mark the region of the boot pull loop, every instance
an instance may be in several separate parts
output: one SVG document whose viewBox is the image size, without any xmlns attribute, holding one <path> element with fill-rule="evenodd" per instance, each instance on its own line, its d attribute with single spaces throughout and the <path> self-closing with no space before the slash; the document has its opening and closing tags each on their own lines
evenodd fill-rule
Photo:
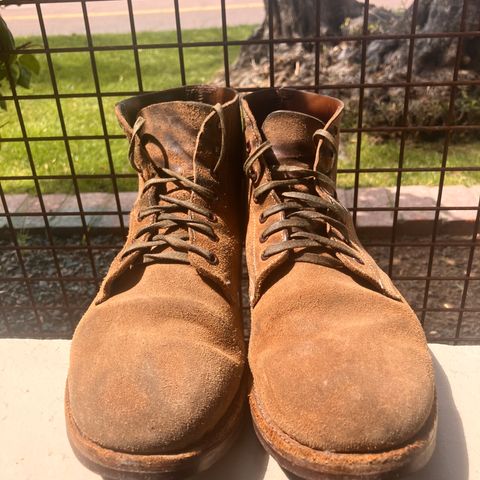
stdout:
<svg viewBox="0 0 480 480">
<path fill-rule="evenodd" d="M 128 157 L 132 167 L 138 172 L 141 172 L 140 168 L 135 164 L 134 159 L 134 150 L 136 141 L 138 137 L 138 134 L 145 122 L 144 118 L 139 115 L 133 127 L 131 138 L 129 144 Z"/>
<path fill-rule="evenodd" d="M 221 145 L 219 158 L 213 170 L 214 175 L 222 162 L 223 162 L 225 154 L 226 137 L 225 120 L 223 109 L 221 104 L 217 102 L 213 107 L 219 118 L 221 133 Z"/>
<path fill-rule="evenodd" d="M 312 137 L 314 141 L 318 140 L 316 148 L 315 160 L 314 165 L 318 166 L 320 163 L 320 154 L 321 148 L 325 141 L 332 152 L 332 157 L 329 165 L 324 173 L 330 173 L 336 161 L 338 154 L 338 152 L 334 136 L 331 133 L 324 129 L 319 129 L 314 132 Z"/>
</svg>

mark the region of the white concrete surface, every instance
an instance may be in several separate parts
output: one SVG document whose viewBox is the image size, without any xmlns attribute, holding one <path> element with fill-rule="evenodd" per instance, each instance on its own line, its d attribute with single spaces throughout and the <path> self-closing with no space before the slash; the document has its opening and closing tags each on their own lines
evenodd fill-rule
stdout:
<svg viewBox="0 0 480 480">
<path fill-rule="evenodd" d="M 0 343 L 0 479 L 6 480 L 94 480 L 99 478 L 84 468 L 75 458 L 71 451 L 65 434 L 63 412 L 63 392 L 68 360 L 69 341 L 59 340 L 16 340 L 2 339 Z M 439 407 L 439 432 L 437 446 L 433 459 L 426 469 L 410 477 L 409 480 L 480 480 L 480 347 L 430 345 L 434 356 L 437 379 Z M 198 476 L 194 480 L 285 480 L 289 479 L 274 460 L 268 457 L 257 442 L 250 426 L 247 424 L 239 441 L 224 459 L 210 470 Z"/>
</svg>

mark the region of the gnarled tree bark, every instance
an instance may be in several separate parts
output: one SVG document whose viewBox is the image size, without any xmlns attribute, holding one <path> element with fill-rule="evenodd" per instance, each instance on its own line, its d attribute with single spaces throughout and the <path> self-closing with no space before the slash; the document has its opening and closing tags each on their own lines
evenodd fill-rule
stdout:
<svg viewBox="0 0 480 480">
<path fill-rule="evenodd" d="M 363 5 L 355 0 L 264 0 L 266 14 L 262 23 L 249 40 L 269 39 L 269 23 L 268 12 L 272 13 L 273 33 L 273 38 L 294 38 L 311 37 L 315 35 L 317 28 L 317 8 L 319 8 L 320 28 L 321 34 L 341 34 L 341 27 L 346 18 L 360 16 L 363 10 Z M 236 63 L 236 67 L 249 65 L 252 61 L 258 62 L 268 54 L 268 48 L 263 45 L 244 45 L 241 50 L 239 57 Z"/>
<path fill-rule="evenodd" d="M 361 41 L 321 42 L 319 63 L 313 43 L 287 42 L 275 45 L 274 56 L 275 84 L 279 86 L 358 83 L 362 59 Z M 353 0 L 270 0 L 273 24 L 273 37 L 287 39 L 315 37 L 317 33 L 317 6 L 320 7 L 320 35 L 353 36 L 363 33 L 364 4 Z M 367 120 L 371 125 L 396 125 L 408 122 L 424 125 L 440 124 L 451 121 L 447 109 L 450 87 L 415 87 L 410 89 L 410 102 L 409 119 L 403 116 L 404 88 L 382 88 L 366 89 L 364 106 Z M 462 36 L 459 50 L 459 36 L 452 35 L 442 38 L 415 38 L 412 80 L 437 81 L 450 81 L 458 53 L 460 77 L 470 80 L 480 78 L 480 36 Z M 480 0 L 419 0 L 417 8 L 416 34 L 468 31 L 478 31 L 480 27 Z M 405 81 L 409 56 L 409 39 L 373 40 L 367 43 L 366 58 L 367 82 L 372 83 L 396 83 Z M 243 87 L 258 86 L 269 86 L 270 67 L 269 48 L 264 45 L 243 45 L 238 59 L 231 69 L 230 79 L 233 86 Z M 368 32 L 383 34 L 410 34 L 414 4 L 402 11 L 394 11 L 370 5 Z M 455 122 L 480 122 L 480 87 L 473 84 L 461 89 L 459 112 Z M 345 100 L 352 119 L 356 118 L 358 91 L 353 88 L 340 91 L 330 90 L 328 94 L 339 95 Z M 250 39 L 269 39 L 268 12 L 261 25 Z M 269 0 L 264 0 L 267 13 Z"/>
<path fill-rule="evenodd" d="M 480 2 L 476 0 L 422 0 L 418 6 L 416 29 L 416 33 L 423 34 L 444 32 L 473 31 L 480 29 Z M 417 73 L 453 65 L 456 57 L 458 41 L 456 36 L 446 38 L 421 38 L 415 40 L 415 57 L 414 68 Z M 377 39 L 370 44 L 367 51 L 369 65 L 372 70 L 379 70 L 398 50 L 395 60 L 404 64 L 407 62 L 408 50 L 403 40 L 382 41 Z M 470 69 L 480 71 L 480 37 L 464 37 L 462 56 L 460 60 L 460 68 Z M 415 6 L 411 5 L 400 18 L 391 25 L 390 33 L 400 33 L 409 31 Z M 464 19 L 462 23 L 462 14 Z"/>
</svg>

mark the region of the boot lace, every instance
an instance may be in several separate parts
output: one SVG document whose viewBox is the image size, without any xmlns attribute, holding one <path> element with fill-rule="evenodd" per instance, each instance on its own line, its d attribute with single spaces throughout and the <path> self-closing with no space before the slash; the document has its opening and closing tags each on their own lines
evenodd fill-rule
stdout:
<svg viewBox="0 0 480 480">
<path fill-rule="evenodd" d="M 349 213 L 336 199 L 335 184 L 327 175 L 316 170 L 294 165 L 270 166 L 272 180 L 254 188 L 252 193 L 255 202 L 265 195 L 274 190 L 281 202 L 267 208 L 260 215 L 260 222 L 264 223 L 268 217 L 281 212 L 285 213 L 283 218 L 273 223 L 262 232 L 259 240 L 262 244 L 273 234 L 283 230 L 288 232 L 288 239 L 266 247 L 261 256 L 264 260 L 285 251 L 294 251 L 298 249 L 321 249 L 334 255 L 338 252 L 348 255 L 363 264 L 363 261 L 351 243 L 346 223 Z M 313 135 L 313 142 L 318 140 L 314 164 L 318 164 L 321 142 L 329 148 L 335 161 L 337 156 L 337 150 L 334 137 L 326 129 L 319 129 Z M 258 146 L 250 155 L 244 164 L 244 171 L 255 184 L 257 180 L 251 168 L 265 152 L 273 147 L 268 140 Z M 305 252 L 302 256 L 306 261 L 324 264 L 320 256 Z M 317 191 L 316 186 L 320 187 Z"/>
<path fill-rule="evenodd" d="M 214 253 L 191 243 L 189 235 L 189 229 L 194 230 L 216 241 L 217 236 L 209 222 L 216 222 L 216 216 L 211 210 L 198 205 L 189 200 L 177 198 L 165 192 L 165 184 L 172 183 L 177 187 L 174 191 L 186 190 L 190 194 L 194 192 L 206 200 L 211 201 L 217 198 L 216 193 L 212 190 L 196 183 L 191 177 L 187 177 L 168 168 L 155 166 L 140 140 L 139 144 L 142 151 L 142 157 L 146 158 L 154 168 L 156 174 L 144 183 L 140 197 L 153 193 L 157 203 L 140 209 L 138 215 L 138 219 L 142 220 L 149 216 L 154 215 L 154 221 L 150 224 L 141 228 L 136 232 L 132 243 L 123 253 L 122 258 L 138 251 L 142 252 L 143 263 L 164 263 L 168 262 L 189 264 L 188 253 L 192 252 L 202 257 L 211 264 L 215 264 L 219 261 Z M 221 134 L 221 146 L 218 160 L 211 173 L 216 173 L 225 156 L 225 122 L 221 104 L 217 104 L 212 107 L 219 117 Z M 141 138 L 139 132 L 145 121 L 140 115 L 133 128 L 129 151 L 129 159 L 132 166 L 139 174 L 143 171 L 134 162 L 133 154 L 136 140 Z M 206 220 L 189 218 L 191 212 L 201 215 Z M 149 234 L 146 241 L 139 238 L 145 234 Z"/>
</svg>

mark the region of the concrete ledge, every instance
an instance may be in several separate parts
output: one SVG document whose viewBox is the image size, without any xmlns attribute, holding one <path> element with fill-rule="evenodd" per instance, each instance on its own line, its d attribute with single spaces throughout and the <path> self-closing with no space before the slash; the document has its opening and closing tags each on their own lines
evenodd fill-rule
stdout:
<svg viewBox="0 0 480 480">
<path fill-rule="evenodd" d="M 75 458 L 69 447 L 64 427 L 63 406 L 63 395 L 68 362 L 69 340 L 12 340 L 8 339 L 0 341 L 0 475 L 3 480 L 92 480 L 100 478 L 84 468 Z M 477 411 L 480 400 L 480 346 L 458 346 L 430 345 L 435 361 L 439 410 L 439 431 L 437 447 L 431 462 L 424 470 L 408 478 L 412 480 L 480 480 L 480 416 Z M 195 477 L 196 480 L 291 480 L 280 468 L 277 463 L 264 452 L 255 437 L 250 424 L 246 424 L 242 436 L 225 458 L 211 469 Z"/>
<path fill-rule="evenodd" d="M 469 187 L 459 186 L 447 186 L 443 189 L 441 206 L 448 209 L 440 212 L 439 221 L 439 232 L 443 233 L 464 235 L 472 233 L 480 198 L 480 186 Z M 438 195 L 438 187 L 410 186 L 403 186 L 400 191 L 398 221 L 397 228 L 399 233 L 429 234 L 432 229 L 435 211 L 422 209 L 435 207 Z M 391 230 L 394 216 L 392 209 L 395 204 L 395 188 L 360 188 L 358 192 L 357 205 L 359 209 L 357 216 L 358 229 L 367 233 L 384 234 Z M 119 230 L 120 222 L 115 196 L 108 193 L 84 193 L 81 197 L 87 227 L 92 230 L 106 231 Z M 68 213 L 68 215 L 49 215 L 49 224 L 56 230 L 66 232 L 82 228 L 77 198 L 73 195 L 57 194 L 43 195 L 46 213 Z M 9 213 L 22 214 L 11 218 L 14 226 L 18 230 L 32 231 L 43 229 L 45 225 L 42 216 L 29 216 L 29 214 L 41 212 L 38 198 L 23 194 L 6 196 Z M 120 192 L 119 197 L 121 209 L 125 212 L 130 211 L 136 197 L 136 192 Z M 353 209 L 354 193 L 352 189 L 338 189 L 339 200 L 348 208 Z M 7 226 L 6 216 L 0 216 L 0 233 L 5 233 Z M 107 215 L 90 215 L 94 211 L 113 212 Z M 123 215 L 124 224 L 128 226 L 128 215 Z M 0 214 L 4 212 L 0 203 Z"/>
</svg>

